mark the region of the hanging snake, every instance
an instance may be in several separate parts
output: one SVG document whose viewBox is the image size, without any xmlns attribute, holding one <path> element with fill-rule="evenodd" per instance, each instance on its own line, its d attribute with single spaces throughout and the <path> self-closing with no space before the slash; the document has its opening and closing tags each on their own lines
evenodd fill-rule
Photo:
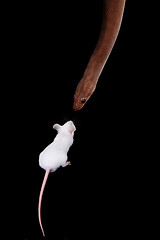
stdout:
<svg viewBox="0 0 160 240">
<path fill-rule="evenodd" d="M 74 100 L 73 109 L 76 111 L 80 110 L 86 103 L 93 93 L 96 87 L 98 80 L 106 62 L 108 58 L 116 40 L 118 35 L 121 23 L 124 10 L 125 2 L 125 0 L 103 0 L 103 11 L 102 24 L 99 38 L 97 44 L 89 61 L 83 76 L 79 83 L 78 83 L 74 96 Z"/>
</svg>

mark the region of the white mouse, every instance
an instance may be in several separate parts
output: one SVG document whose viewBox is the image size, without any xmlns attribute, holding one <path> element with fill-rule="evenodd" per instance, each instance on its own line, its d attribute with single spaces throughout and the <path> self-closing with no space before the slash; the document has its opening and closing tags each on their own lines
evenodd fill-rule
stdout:
<svg viewBox="0 0 160 240">
<path fill-rule="evenodd" d="M 45 236 L 41 220 L 41 207 L 42 197 L 46 183 L 49 173 L 52 172 L 56 171 L 60 166 L 64 167 L 71 164 L 67 159 L 67 153 L 70 147 L 73 143 L 74 131 L 76 130 L 75 126 L 72 121 L 67 121 L 64 125 L 60 126 L 59 124 L 56 124 L 52 127 L 58 131 L 58 133 L 55 138 L 53 142 L 49 145 L 40 153 L 39 158 L 39 163 L 40 167 L 44 169 L 46 171 L 42 185 L 39 197 L 38 212 L 39 222 L 43 235 L 44 236 Z"/>
</svg>

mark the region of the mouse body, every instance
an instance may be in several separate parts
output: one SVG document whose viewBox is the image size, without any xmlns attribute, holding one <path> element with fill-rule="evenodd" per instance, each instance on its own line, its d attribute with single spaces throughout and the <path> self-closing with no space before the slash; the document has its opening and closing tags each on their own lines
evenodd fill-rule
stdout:
<svg viewBox="0 0 160 240">
<path fill-rule="evenodd" d="M 39 158 L 39 163 L 40 167 L 44 169 L 46 171 L 42 185 L 39 197 L 38 212 L 40 226 L 43 234 L 45 236 L 41 220 L 41 207 L 42 197 L 49 173 L 52 172 L 56 171 L 60 166 L 64 167 L 72 164 L 66 159 L 68 158 L 67 154 L 70 147 L 73 143 L 74 131 L 77 129 L 72 121 L 68 121 L 63 125 L 56 124 L 52 127 L 58 131 L 58 133 L 55 138 L 53 142 L 50 144 L 40 153 Z"/>
</svg>

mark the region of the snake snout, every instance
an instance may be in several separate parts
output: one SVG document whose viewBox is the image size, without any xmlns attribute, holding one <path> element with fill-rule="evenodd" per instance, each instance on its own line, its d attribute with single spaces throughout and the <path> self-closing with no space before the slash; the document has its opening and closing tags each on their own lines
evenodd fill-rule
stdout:
<svg viewBox="0 0 160 240">
<path fill-rule="evenodd" d="M 73 106 L 73 110 L 76 111 L 80 110 L 80 109 L 77 103 L 74 103 Z"/>
</svg>

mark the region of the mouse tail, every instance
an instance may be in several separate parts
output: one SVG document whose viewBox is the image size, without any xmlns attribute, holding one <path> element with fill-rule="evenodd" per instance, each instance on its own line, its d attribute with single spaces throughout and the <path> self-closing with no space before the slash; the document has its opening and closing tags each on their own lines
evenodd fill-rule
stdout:
<svg viewBox="0 0 160 240">
<path fill-rule="evenodd" d="M 45 174 L 41 188 L 39 197 L 38 212 L 39 223 L 44 237 L 45 235 L 42 225 L 41 218 L 41 208 L 42 198 L 44 190 L 47 180 L 50 170 L 51 169 L 47 169 Z"/>
</svg>

